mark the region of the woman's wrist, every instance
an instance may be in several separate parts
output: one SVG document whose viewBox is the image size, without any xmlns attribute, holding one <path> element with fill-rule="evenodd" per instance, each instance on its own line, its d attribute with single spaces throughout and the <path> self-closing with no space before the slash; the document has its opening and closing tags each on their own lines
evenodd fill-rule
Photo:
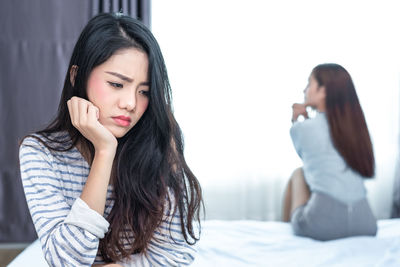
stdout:
<svg viewBox="0 0 400 267">
<path fill-rule="evenodd" d="M 95 158 L 106 158 L 110 159 L 110 158 L 114 159 L 116 152 L 116 147 L 110 147 L 108 148 L 95 148 Z"/>
</svg>

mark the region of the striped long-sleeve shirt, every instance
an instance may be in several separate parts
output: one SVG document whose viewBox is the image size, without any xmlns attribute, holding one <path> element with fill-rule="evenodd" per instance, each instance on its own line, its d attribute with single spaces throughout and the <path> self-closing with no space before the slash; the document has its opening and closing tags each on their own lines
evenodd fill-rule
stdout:
<svg viewBox="0 0 400 267">
<path fill-rule="evenodd" d="M 109 224 L 105 218 L 109 215 L 113 205 L 112 186 L 108 187 L 105 211 L 103 216 L 90 208 L 80 197 L 82 191 L 90 171 L 90 167 L 76 148 L 63 152 L 55 152 L 48 149 L 35 138 L 29 137 L 24 139 L 20 149 L 20 165 L 22 181 L 27 202 L 43 251 L 46 260 L 50 266 L 90 266 L 97 263 L 104 263 L 98 249 L 99 241 L 108 230 Z M 180 217 L 166 209 L 165 215 L 161 224 L 154 233 L 153 238 L 149 245 L 147 254 L 134 254 L 118 263 L 124 266 L 180 266 L 189 265 L 194 259 L 195 249 L 187 244 L 184 240 L 180 225 Z M 67 134 L 59 133 L 56 138 L 65 140 L 67 146 L 70 141 Z M 129 246 L 127 240 L 123 240 L 126 246 Z M 133 238 L 133 233 L 129 233 L 130 238 Z"/>
</svg>

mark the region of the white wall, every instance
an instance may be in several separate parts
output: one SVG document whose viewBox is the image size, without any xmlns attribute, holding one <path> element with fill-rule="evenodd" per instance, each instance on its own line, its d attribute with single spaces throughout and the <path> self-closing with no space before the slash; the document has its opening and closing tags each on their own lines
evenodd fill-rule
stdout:
<svg viewBox="0 0 400 267">
<path fill-rule="evenodd" d="M 333 62 L 343 65 L 352 75 L 367 121 L 374 144 L 377 166 L 376 180 L 366 183 L 371 204 L 378 219 L 389 217 L 395 160 L 398 152 L 399 114 L 400 40 L 398 28 L 400 24 L 399 7 L 396 1 L 319 1 L 205 0 L 152 0 L 152 29 L 159 42 L 165 58 L 173 90 L 175 114 L 185 136 L 187 161 L 202 184 L 207 206 L 207 218 L 238 219 L 248 218 L 266 220 L 279 218 L 283 188 L 293 169 L 302 165 L 293 148 L 289 134 L 292 102 L 303 101 L 302 93 L 312 68 L 319 63 Z"/>
</svg>

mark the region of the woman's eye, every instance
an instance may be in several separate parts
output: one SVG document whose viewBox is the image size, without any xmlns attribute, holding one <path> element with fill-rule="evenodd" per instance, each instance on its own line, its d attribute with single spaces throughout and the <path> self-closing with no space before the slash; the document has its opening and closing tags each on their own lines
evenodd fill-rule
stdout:
<svg viewBox="0 0 400 267">
<path fill-rule="evenodd" d="M 140 94 L 147 96 L 149 96 L 149 91 L 143 90 L 139 91 Z"/>
<path fill-rule="evenodd" d="M 109 82 L 108 82 L 110 85 L 116 88 L 123 88 L 123 85 L 119 83 Z"/>
</svg>

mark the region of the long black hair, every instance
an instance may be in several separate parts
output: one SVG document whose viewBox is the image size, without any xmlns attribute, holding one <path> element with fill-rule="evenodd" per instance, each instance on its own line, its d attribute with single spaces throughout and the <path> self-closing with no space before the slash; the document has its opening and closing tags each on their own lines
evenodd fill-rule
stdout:
<svg viewBox="0 0 400 267">
<path fill-rule="evenodd" d="M 331 137 L 336 148 L 346 162 L 349 167 L 365 178 L 370 178 L 374 176 L 375 170 L 375 162 L 373 148 L 370 136 L 364 115 L 351 77 L 347 70 L 338 64 L 329 63 L 327 64 L 320 64 L 313 69 L 312 74 L 317 81 L 319 86 L 324 86 L 326 93 L 326 112 L 330 130 Z"/>
<path fill-rule="evenodd" d="M 137 252 L 145 253 L 155 230 L 161 223 L 165 210 L 171 208 L 174 212 L 179 212 L 182 232 L 187 243 L 194 244 L 199 238 L 193 222 L 200 224 L 200 208 L 203 204 L 200 184 L 185 162 L 183 150 L 184 146 L 180 128 L 173 115 L 170 86 L 163 57 L 157 41 L 147 27 L 137 20 L 119 13 L 113 14 L 105 13 L 93 17 L 83 30 L 75 46 L 69 65 L 56 118 L 43 130 L 36 133 L 51 142 L 42 141 L 48 148 L 55 151 L 68 151 L 78 144 L 87 152 L 91 161 L 95 155 L 93 145 L 72 125 L 66 102 L 74 95 L 88 100 L 86 89 L 89 76 L 93 69 L 106 61 L 119 50 L 129 48 L 136 48 L 146 53 L 149 64 L 148 72 L 150 91 L 148 108 L 135 126 L 124 136 L 118 139 L 118 146 L 111 177 L 114 188 L 114 205 L 107 219 L 110 223 L 110 229 L 100 243 L 100 251 L 107 262 L 115 261 Z M 67 131 L 72 141 L 70 146 L 51 145 L 61 142 L 51 138 L 51 133 Z M 130 248 L 124 247 L 121 239 L 126 229 L 131 230 L 134 235 Z M 74 84 L 71 83 L 70 70 L 77 65 Z"/>
</svg>

